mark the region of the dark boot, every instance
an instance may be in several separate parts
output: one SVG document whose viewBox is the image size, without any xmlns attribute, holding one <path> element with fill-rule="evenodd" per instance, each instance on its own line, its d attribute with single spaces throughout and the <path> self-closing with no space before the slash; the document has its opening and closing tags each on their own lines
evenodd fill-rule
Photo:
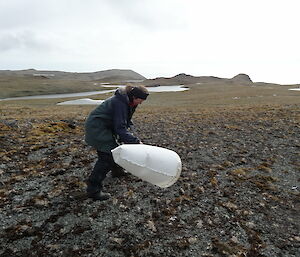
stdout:
<svg viewBox="0 0 300 257">
<path fill-rule="evenodd" d="M 100 192 L 92 194 L 89 194 L 88 192 L 88 197 L 94 200 L 95 201 L 102 201 L 107 200 L 112 196 L 108 193 L 105 193 L 101 191 Z"/>
</svg>

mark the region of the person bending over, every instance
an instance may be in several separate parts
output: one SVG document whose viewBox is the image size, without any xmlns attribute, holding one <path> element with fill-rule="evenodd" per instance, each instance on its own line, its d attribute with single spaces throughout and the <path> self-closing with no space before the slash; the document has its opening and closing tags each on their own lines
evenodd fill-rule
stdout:
<svg viewBox="0 0 300 257">
<path fill-rule="evenodd" d="M 125 86 L 127 87 L 117 89 L 112 97 L 108 98 L 89 114 L 85 123 L 85 140 L 87 144 L 94 147 L 97 151 L 98 159 L 87 181 L 87 195 L 94 200 L 109 200 L 110 194 L 103 192 L 103 181 L 109 171 L 112 171 L 112 176 L 114 177 L 123 175 L 124 173 L 123 169 L 114 162 L 112 155 L 111 150 L 123 143 L 128 144 L 139 144 L 141 143 L 140 139 L 131 133 L 130 130 L 133 125 L 131 118 L 137 106 L 147 99 L 149 93 L 145 86 Z"/>
</svg>

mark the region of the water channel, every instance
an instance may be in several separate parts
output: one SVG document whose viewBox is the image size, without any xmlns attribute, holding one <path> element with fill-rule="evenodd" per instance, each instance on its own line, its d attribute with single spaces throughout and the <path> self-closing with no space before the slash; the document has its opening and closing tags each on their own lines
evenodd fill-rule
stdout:
<svg viewBox="0 0 300 257">
<path fill-rule="evenodd" d="M 111 90 L 94 91 L 75 93 L 54 94 L 43 95 L 25 96 L 19 97 L 15 97 L 0 99 L 0 101 L 19 100 L 41 99 L 62 98 L 80 97 L 85 96 L 89 96 L 93 95 L 110 93 L 115 91 L 115 89 L 109 89 Z M 180 85 L 175 85 L 171 86 L 167 86 L 147 87 L 147 88 L 149 92 L 177 92 L 189 90 L 189 88 L 184 87 Z M 113 87 L 117 88 L 118 87 L 123 87 L 118 85 L 118 86 L 111 85 L 108 87 Z M 82 99 L 77 99 L 80 100 Z M 73 100 L 76 101 L 78 100 Z M 96 101 L 98 100 L 93 100 Z"/>
</svg>

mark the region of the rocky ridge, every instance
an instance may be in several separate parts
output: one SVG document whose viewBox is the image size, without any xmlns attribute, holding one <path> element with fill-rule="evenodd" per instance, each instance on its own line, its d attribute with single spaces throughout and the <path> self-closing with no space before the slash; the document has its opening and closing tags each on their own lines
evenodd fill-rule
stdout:
<svg viewBox="0 0 300 257">
<path fill-rule="evenodd" d="M 235 76 L 231 79 L 234 81 L 239 82 L 244 82 L 253 83 L 253 82 L 249 76 L 250 75 L 244 74 L 239 74 Z"/>
<path fill-rule="evenodd" d="M 244 84 L 245 82 L 248 83 L 253 83 L 249 76 L 245 74 L 239 74 L 230 79 L 211 76 L 193 76 L 182 73 L 175 76 L 169 78 L 161 77 L 153 79 L 148 79 L 143 81 L 143 84 L 148 86 L 163 85 L 174 85 L 178 84 L 182 85 L 195 84 L 211 83 L 218 84 L 220 83 L 225 84 L 236 83 L 240 83 Z"/>
</svg>

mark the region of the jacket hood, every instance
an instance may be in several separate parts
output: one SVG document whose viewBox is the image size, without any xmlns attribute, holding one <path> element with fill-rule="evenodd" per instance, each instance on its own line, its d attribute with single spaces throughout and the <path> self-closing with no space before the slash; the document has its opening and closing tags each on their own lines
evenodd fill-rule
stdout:
<svg viewBox="0 0 300 257">
<path fill-rule="evenodd" d="M 129 104 L 129 98 L 124 88 L 118 88 L 115 92 L 115 96 L 123 102 L 127 104 Z"/>
</svg>

